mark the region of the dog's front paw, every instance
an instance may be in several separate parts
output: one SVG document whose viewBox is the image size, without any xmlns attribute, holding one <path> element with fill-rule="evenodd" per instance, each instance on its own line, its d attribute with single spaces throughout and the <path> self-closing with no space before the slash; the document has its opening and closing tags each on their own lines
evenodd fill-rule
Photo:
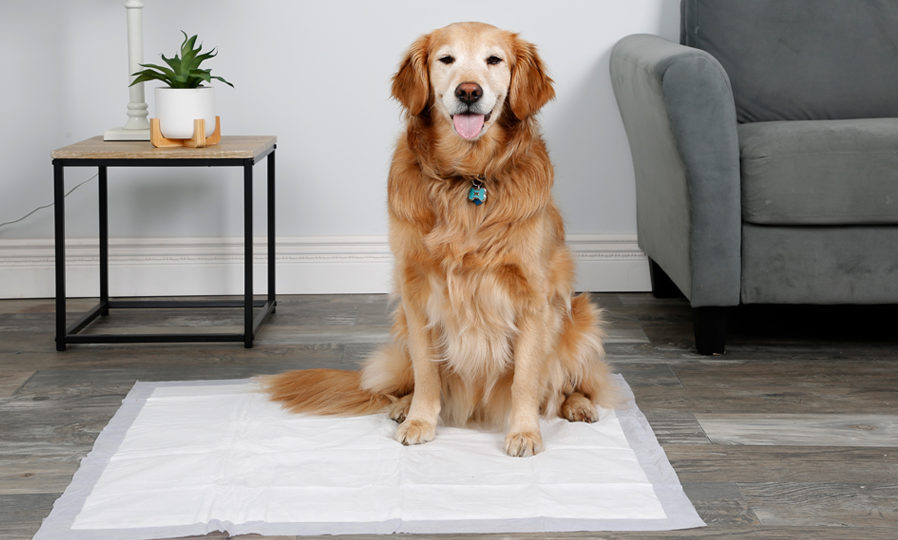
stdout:
<svg viewBox="0 0 898 540">
<path fill-rule="evenodd" d="M 580 421 L 590 423 L 596 422 L 599 418 L 596 408 L 589 399 L 579 393 L 573 393 L 567 397 L 562 406 L 561 411 L 562 417 L 572 422 Z"/>
<path fill-rule="evenodd" d="M 407 419 L 398 426 L 395 435 L 395 439 L 405 445 L 413 445 L 425 443 L 434 439 L 435 435 L 435 424 L 419 420 L 411 420 Z"/>
<path fill-rule="evenodd" d="M 530 431 L 528 432 L 509 433 L 506 437 L 505 444 L 505 449 L 507 454 L 513 457 L 523 457 L 532 456 L 543 450 L 543 445 L 541 436 L 538 431 Z"/>
</svg>

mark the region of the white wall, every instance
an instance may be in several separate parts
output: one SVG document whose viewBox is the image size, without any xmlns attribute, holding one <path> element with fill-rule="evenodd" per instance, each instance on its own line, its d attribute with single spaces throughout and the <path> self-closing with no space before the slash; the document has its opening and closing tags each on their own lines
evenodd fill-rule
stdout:
<svg viewBox="0 0 898 540">
<path fill-rule="evenodd" d="M 420 34 L 457 20 L 480 20 L 519 32 L 522 37 L 537 44 L 556 84 L 557 99 L 542 112 L 543 129 L 556 167 L 556 194 L 572 240 L 600 245 L 598 252 L 582 251 L 585 259 L 623 241 L 639 275 L 629 280 L 597 274 L 581 284 L 593 289 L 645 288 L 646 282 L 635 244 L 635 202 L 629 150 L 609 82 L 608 61 L 611 45 L 623 35 L 649 31 L 675 40 L 678 32 L 677 0 L 570 0 L 551 3 L 533 0 L 456 0 L 452 2 L 401 0 L 253 0 L 144 0 L 144 61 L 157 63 L 159 52 L 174 53 L 185 30 L 221 52 L 208 66 L 237 85 L 235 90 L 219 84 L 218 95 L 223 134 L 273 134 L 278 136 L 278 236 L 298 247 L 293 253 L 305 266 L 321 259 L 301 257 L 324 244 L 355 246 L 360 237 L 381 247 L 386 233 L 386 176 L 393 142 L 401 130 L 399 106 L 389 98 L 390 79 L 407 45 Z M 12 220 L 52 200 L 50 151 L 123 124 L 128 99 L 125 12 L 121 0 L 42 1 L 4 0 L 0 5 L 0 164 L 0 223 Z M 230 239 L 242 234 L 240 171 L 163 169 L 150 171 L 110 169 L 110 223 L 113 236 L 136 250 L 144 239 Z M 46 209 L 17 224 L 0 228 L 0 296 L 51 296 L 52 210 Z M 71 238 L 90 238 L 96 234 L 96 188 L 93 180 L 67 198 L 68 232 Z M 378 285 L 338 284 L 322 288 L 303 282 L 301 271 L 296 282 L 280 281 L 282 292 L 380 289 Z M 141 287 L 124 278 L 113 282 L 114 294 L 136 293 Z M 88 169 L 69 169 L 68 188 L 93 175 Z M 256 230 L 262 231 L 264 197 L 259 193 Z M 130 267 L 151 266 L 153 259 L 136 259 Z M 153 116 L 152 86 L 147 87 L 148 101 Z"/>
</svg>

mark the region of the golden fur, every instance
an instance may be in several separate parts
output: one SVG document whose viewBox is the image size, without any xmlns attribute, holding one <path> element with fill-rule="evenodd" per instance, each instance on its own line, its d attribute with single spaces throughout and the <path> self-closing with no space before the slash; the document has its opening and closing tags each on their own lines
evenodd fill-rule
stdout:
<svg viewBox="0 0 898 540">
<path fill-rule="evenodd" d="M 431 441 L 439 419 L 454 425 L 478 424 L 506 427 L 506 452 L 515 456 L 531 455 L 543 449 L 538 420 L 540 414 L 590 422 L 597 420 L 596 404 L 613 406 L 615 389 L 604 360 L 599 312 L 584 294 L 572 298 L 573 258 L 566 245 L 562 219 L 552 199 L 553 169 L 534 115 L 555 94 L 535 47 L 511 33 L 480 23 L 459 23 L 437 30 L 414 41 L 393 79 L 392 94 L 406 110 L 406 130 L 398 140 L 389 175 L 390 244 L 396 258 L 395 279 L 399 302 L 395 313 L 391 342 L 367 360 L 361 372 L 318 370 L 289 372 L 264 379 L 272 398 L 299 412 L 351 415 L 384 411 L 400 423 L 395 437 L 405 445 Z M 483 118 L 481 131 L 464 135 L 452 122 L 464 110 Z M 466 199 L 474 178 L 482 178 L 489 196 L 481 207 Z M 473 104 L 460 102 L 457 88 L 482 88 L 482 97 Z"/>
</svg>

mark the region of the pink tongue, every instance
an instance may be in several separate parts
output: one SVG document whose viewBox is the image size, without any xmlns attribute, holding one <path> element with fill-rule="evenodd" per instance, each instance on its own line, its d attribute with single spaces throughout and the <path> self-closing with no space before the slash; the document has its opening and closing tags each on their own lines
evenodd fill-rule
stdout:
<svg viewBox="0 0 898 540">
<path fill-rule="evenodd" d="M 484 124 L 484 115 L 480 114 L 456 114 L 453 119 L 454 128 L 459 135 L 465 139 L 470 140 L 475 138 L 480 132 Z"/>
</svg>

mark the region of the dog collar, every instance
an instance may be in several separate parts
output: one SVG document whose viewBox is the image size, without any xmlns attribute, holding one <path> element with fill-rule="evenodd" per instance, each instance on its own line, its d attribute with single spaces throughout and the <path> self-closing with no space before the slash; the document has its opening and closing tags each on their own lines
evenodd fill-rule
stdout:
<svg viewBox="0 0 898 540">
<path fill-rule="evenodd" d="M 486 202 L 487 195 L 487 191 L 483 184 L 484 179 L 481 176 L 476 178 L 472 179 L 472 184 L 468 194 L 468 200 L 479 206 Z"/>
</svg>

